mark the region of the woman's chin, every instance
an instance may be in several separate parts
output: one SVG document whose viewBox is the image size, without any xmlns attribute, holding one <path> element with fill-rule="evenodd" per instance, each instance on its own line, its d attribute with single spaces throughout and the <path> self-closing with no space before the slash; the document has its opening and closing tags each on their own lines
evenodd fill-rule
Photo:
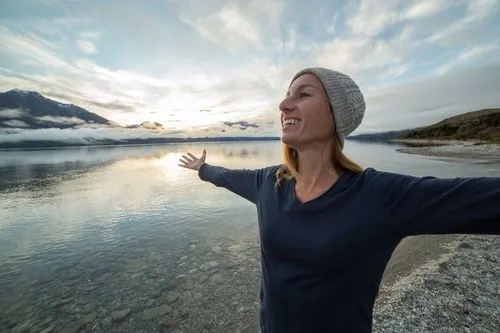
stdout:
<svg viewBox="0 0 500 333">
<path fill-rule="evenodd" d="M 282 132 L 281 137 L 281 142 L 284 144 L 291 146 L 298 142 L 297 141 L 296 135 L 294 135 L 291 133 Z"/>
</svg>

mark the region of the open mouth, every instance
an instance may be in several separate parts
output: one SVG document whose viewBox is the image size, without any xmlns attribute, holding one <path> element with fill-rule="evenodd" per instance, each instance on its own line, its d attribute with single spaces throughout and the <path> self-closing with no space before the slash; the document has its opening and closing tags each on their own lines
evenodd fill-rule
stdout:
<svg viewBox="0 0 500 333">
<path fill-rule="evenodd" d="M 295 118 L 292 118 L 284 120 L 282 124 L 282 128 L 291 127 L 296 125 L 302 120 Z"/>
</svg>

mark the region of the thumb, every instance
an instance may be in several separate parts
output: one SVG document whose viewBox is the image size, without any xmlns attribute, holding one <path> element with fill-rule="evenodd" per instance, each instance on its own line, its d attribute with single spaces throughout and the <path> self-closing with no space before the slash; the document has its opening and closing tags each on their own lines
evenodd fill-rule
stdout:
<svg viewBox="0 0 500 333">
<path fill-rule="evenodd" d="M 206 156 L 206 149 L 204 149 L 202 155 L 201 159 L 204 160 L 205 160 Z"/>
</svg>

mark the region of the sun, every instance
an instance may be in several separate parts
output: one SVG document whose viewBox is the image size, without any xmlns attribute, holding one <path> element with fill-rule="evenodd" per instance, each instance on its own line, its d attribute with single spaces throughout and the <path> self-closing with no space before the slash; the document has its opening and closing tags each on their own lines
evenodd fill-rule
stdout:
<svg viewBox="0 0 500 333">
<path fill-rule="evenodd" d="M 180 166 L 179 167 L 180 161 L 178 160 L 182 157 L 182 153 L 178 152 L 170 152 L 164 156 L 154 161 L 154 165 L 160 168 L 166 177 L 170 180 L 176 180 L 181 179 L 185 169 Z"/>
</svg>

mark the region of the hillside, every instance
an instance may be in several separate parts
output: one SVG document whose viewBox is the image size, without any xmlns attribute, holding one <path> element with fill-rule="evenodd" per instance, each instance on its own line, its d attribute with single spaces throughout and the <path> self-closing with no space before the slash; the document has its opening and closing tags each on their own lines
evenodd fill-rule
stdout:
<svg viewBox="0 0 500 333">
<path fill-rule="evenodd" d="M 478 140 L 497 143 L 500 143 L 500 109 L 485 109 L 466 113 L 448 118 L 430 126 L 420 128 L 409 132 L 398 137 L 398 139 L 427 139 L 450 140 Z"/>
<path fill-rule="evenodd" d="M 117 127 L 118 125 L 111 121 L 94 113 L 88 111 L 72 104 L 65 104 L 46 98 L 37 92 L 14 89 L 0 94 L 0 127 L 7 128 L 39 129 L 44 128 L 57 128 L 62 129 L 69 128 L 73 128 L 84 125 L 99 125 L 104 126 Z"/>
<path fill-rule="evenodd" d="M 404 130 L 398 130 L 382 132 L 368 133 L 351 135 L 346 138 L 349 140 L 361 141 L 366 142 L 384 142 L 396 139 L 407 133 L 414 131 L 414 129 L 406 129 Z"/>
</svg>

